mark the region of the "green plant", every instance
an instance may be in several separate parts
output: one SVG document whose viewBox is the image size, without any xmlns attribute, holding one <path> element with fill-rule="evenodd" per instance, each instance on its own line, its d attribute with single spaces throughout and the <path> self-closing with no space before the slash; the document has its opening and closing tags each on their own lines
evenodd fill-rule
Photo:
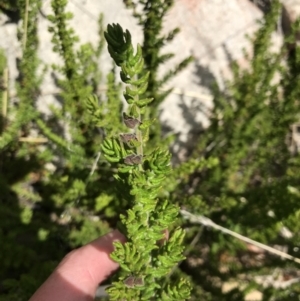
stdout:
<svg viewBox="0 0 300 301">
<path fill-rule="evenodd" d="M 17 88 L 17 105 L 10 105 L 4 121 L 0 140 L 1 158 L 1 169 L 0 182 L 2 194 L 0 198 L 1 216 L 11 216 L 7 220 L 2 217 L 0 236 L 5 243 L 1 254 L 3 263 L 0 275 L 6 280 L 1 280 L 1 298 L 15 300 L 21 295 L 28 297 L 48 275 L 51 269 L 64 253 L 91 240 L 116 226 L 117 216 L 132 205 L 130 195 L 129 182 L 125 185 L 113 178 L 116 169 L 105 161 L 100 146 L 107 142 L 103 139 L 108 135 L 114 137 L 127 129 L 120 119 L 120 115 L 124 109 L 119 93 L 120 86 L 115 77 L 115 67 L 107 76 L 107 90 L 104 96 L 99 93 L 99 82 L 102 76 L 98 61 L 104 43 L 101 15 L 99 19 L 99 43 L 95 46 L 90 44 L 78 45 L 78 38 L 68 23 L 72 15 L 66 11 L 67 0 L 55 0 L 51 2 L 53 14 L 47 17 L 52 24 L 49 30 L 53 36 L 53 50 L 61 56 L 63 64 L 46 67 L 54 72 L 56 83 L 61 92 L 57 94 L 60 106 L 51 106 L 51 116 L 45 116 L 36 110 L 36 101 L 43 93 L 39 87 L 44 73 L 37 72 L 42 65 L 37 56 L 38 40 L 37 31 L 37 15 L 40 8 L 40 1 L 31 2 L 20 0 L 16 9 L 20 13 L 22 20 L 19 32 L 19 38 L 23 46 L 23 56 L 20 61 L 20 76 Z M 150 123 L 144 120 L 139 135 L 146 141 Z M 45 145 L 39 147 L 31 133 L 37 133 Z M 15 252 L 11 251 L 19 236 L 25 237 Z M 170 161 L 167 152 L 155 153 L 157 157 L 167 155 L 166 165 Z M 142 146 L 137 146 L 133 140 L 131 145 L 142 153 Z M 162 180 L 163 175 L 156 180 L 156 186 Z M 7 273 L 11 262 L 15 267 Z M 155 175 L 151 174 L 151 181 L 155 181 Z M 92 92 L 97 96 L 87 98 Z M 115 190 L 116 182 L 121 189 Z M 3 93 L 1 99 L 5 99 L 7 95 Z M 24 261 L 18 259 L 22 253 Z M 22 144 L 18 141 L 31 141 Z M 11 101 L 8 94 L 7 104 Z M 45 250 L 37 254 L 36 250 Z M 23 167 L 17 169 L 18 163 Z M 127 144 L 128 135 L 124 138 Z M 144 100 L 144 106 L 148 100 Z"/>
<path fill-rule="evenodd" d="M 171 204 L 167 201 L 157 198 L 163 182 L 170 171 L 170 155 L 167 150 L 157 149 L 148 153 L 146 146 L 149 128 L 153 121 L 141 118 L 146 114 L 147 105 L 151 103 L 153 99 L 140 97 L 145 93 L 148 84 L 149 72 L 143 73 L 144 61 L 141 47 L 138 45 L 135 55 L 129 31 L 124 32 L 119 24 L 108 25 L 105 35 L 108 45 L 108 50 L 117 65 L 121 68 L 120 77 L 126 85 L 124 96 L 129 105 L 128 114 L 123 112 L 124 124 L 134 132 L 114 135 L 105 139 L 101 147 L 106 159 L 113 164 L 119 163 L 117 167 L 118 173 L 113 176 L 120 182 L 119 188 L 123 196 L 128 198 L 129 208 L 126 213 L 121 215 L 121 228 L 125 233 L 128 240 L 123 246 L 120 242 L 115 244 L 116 249 L 111 256 L 114 260 L 120 264 L 122 270 L 119 281 L 113 283 L 108 291 L 112 300 L 164 300 L 186 300 L 189 296 L 189 285 L 185 280 L 181 280 L 177 283 L 166 283 L 166 277 L 173 267 L 184 258 L 182 254 L 183 248 L 181 244 L 184 234 L 183 230 L 179 228 L 172 231 L 167 235 L 169 226 L 175 219 L 178 213 L 178 207 Z"/>
<path fill-rule="evenodd" d="M 204 214 L 220 225 L 268 245 L 276 244 L 288 246 L 288 252 L 294 255 L 294 248 L 299 240 L 299 223 L 296 219 L 297 214 L 299 167 L 299 154 L 290 151 L 290 146 L 287 142 L 292 124 L 299 121 L 299 47 L 295 45 L 295 35 L 300 22 L 294 23 L 294 31 L 277 52 L 271 51 L 273 33 L 277 25 L 280 3 L 273 0 L 271 11 L 266 15 L 253 39 L 253 57 L 246 55 L 250 63 L 249 69 L 241 69 L 235 62 L 232 67 L 233 80 L 228 82 L 224 91 L 214 87 L 214 104 L 211 113 L 210 126 L 201 134 L 198 145 L 193 151 L 193 160 L 203 156 L 207 158 L 215 157 L 220 162 L 211 168 L 197 171 L 189 177 L 188 184 L 184 183 L 174 194 L 175 200 L 185 199 L 184 205 L 193 213 Z M 193 293 L 194 301 L 202 298 L 222 300 L 244 300 L 247 289 L 238 288 L 226 294 L 222 293 L 222 283 L 236 281 L 250 290 L 255 287 L 265 294 L 263 300 L 267 300 L 273 294 L 277 300 L 279 292 L 273 287 L 266 290 L 253 280 L 259 274 L 271 274 L 274 266 L 283 271 L 296 268 L 295 263 L 282 261 L 265 253 L 263 260 L 251 250 L 251 246 L 246 245 L 237 240 L 219 233 L 203 230 L 196 241 L 194 248 L 190 250 L 183 268 L 192 277 L 191 282 L 196 286 L 199 278 L 206 279 Z M 192 243 L 200 231 L 198 227 L 191 227 L 187 225 L 190 229 L 187 236 L 186 244 Z M 280 234 L 282 227 L 288 225 L 293 237 L 284 237 Z M 197 257 L 197 251 L 201 253 L 202 263 L 192 265 Z M 247 281 L 241 280 L 247 273 Z M 296 286 L 290 290 L 297 292 Z M 286 291 L 283 295 L 288 299 Z M 291 44 L 295 48 L 291 51 Z"/>
<path fill-rule="evenodd" d="M 157 70 L 171 55 L 161 55 L 162 46 L 176 35 L 177 29 L 166 35 L 162 35 L 162 21 L 174 1 L 152 0 L 138 2 L 143 13 L 129 1 L 125 1 L 128 6 L 133 8 L 144 33 L 143 45 L 133 49 L 129 32 L 124 32 L 119 25 L 109 26 L 106 35 L 111 55 L 117 64 L 108 75 L 102 75 L 99 59 L 105 41 L 101 15 L 99 19 L 99 42 L 81 45 L 69 22 L 71 16 L 66 10 L 67 0 L 52 0 L 53 13 L 50 17 L 54 50 L 62 59 L 61 65 L 46 66 L 56 74 L 55 80 L 60 91 L 57 95 L 60 107 L 51 106 L 51 116 L 45 116 L 36 110 L 36 101 L 44 93 L 39 86 L 43 77 L 43 64 L 37 57 L 38 42 L 37 17 L 41 2 L 20 0 L 14 10 L 20 13 L 19 38 L 23 53 L 18 66 L 20 74 L 16 84 L 16 95 L 11 97 L 7 83 L 7 63 L 4 53 L 0 53 L 0 97 L 1 109 L 0 158 L 0 300 L 15 301 L 28 298 L 67 252 L 117 227 L 128 237 L 126 245 L 117 244 L 112 258 L 121 264 L 121 270 L 107 281 L 111 300 L 180 300 L 189 298 L 189 289 L 191 300 L 205 300 L 236 301 L 245 300 L 246 293 L 256 287 L 262 292 L 264 300 L 293 300 L 300 290 L 297 283 L 279 291 L 274 287 L 265 288 L 255 281 L 257 276 L 272 275 L 274 268 L 285 277 L 300 277 L 295 263 L 281 260 L 266 253 L 253 253 L 250 247 L 233 238 L 178 218 L 179 206 L 196 214 L 207 216 L 218 224 L 266 244 L 284 246 L 290 254 L 298 257 L 299 234 L 299 154 L 287 145 L 291 125 L 299 120 L 299 46 L 295 45 L 295 37 L 299 29 L 299 22 L 295 23 L 292 33 L 278 53 L 271 52 L 271 35 L 278 22 L 279 1 L 272 1 L 272 10 L 265 18 L 253 41 L 253 57 L 248 57 L 251 66 L 246 71 L 233 64 L 233 80 L 227 83 L 225 91 L 215 90 L 210 126 L 202 134 L 191 158 L 171 168 L 168 140 L 163 138 L 159 129 L 160 123 L 155 120 L 158 105 L 171 90 L 163 93 L 160 89 L 171 73 L 158 79 Z M 116 69 L 121 69 L 121 79 L 125 87 L 124 96 L 127 104 L 123 105 L 120 94 L 121 86 L 116 75 Z M 241 284 L 239 288 L 224 293 L 221 285 L 231 281 Z M 283 225 L 293 234 L 290 238 L 280 235 Z M 100 93 L 99 82 L 106 79 L 107 91 Z M 33 134 L 42 139 L 43 145 L 38 145 Z M 0 8 L 8 4 L 14 1 L 0 1 Z"/>
<path fill-rule="evenodd" d="M 100 171 L 97 167 L 100 142 L 103 136 L 100 128 L 86 126 L 92 117 L 87 113 L 84 117 L 80 108 L 80 97 L 84 98 L 92 92 L 98 92 L 98 83 L 100 75 L 98 60 L 105 39 L 100 39 L 98 45 L 82 45 L 78 51 L 75 50 L 76 37 L 68 27 L 67 20 L 71 16 L 64 12 L 67 1 L 52 1 L 54 15 L 50 18 L 54 25 L 51 30 L 54 34 L 54 48 L 63 58 L 63 66 L 52 66 L 56 72 L 61 72 L 57 83 L 61 89 L 62 110 L 52 106 L 52 116 L 43 116 L 36 108 L 36 102 L 43 92 L 39 89 L 43 73 L 39 72 L 41 63 L 37 56 L 38 40 L 37 19 L 41 1 L 20 1 L 17 8 L 21 13 L 22 21 L 17 35 L 22 44 L 23 54 L 18 65 L 20 75 L 16 85 L 17 95 L 15 104 L 7 90 L 7 83 L 4 76 L 1 91 L 1 107 L 7 107 L 6 113 L 1 115 L 0 156 L 0 183 L 1 229 L 0 233 L 1 247 L 1 270 L 0 274 L 1 290 L 1 300 L 19 300 L 20 296 L 26 300 L 48 275 L 64 254 L 73 248 L 87 242 L 109 230 L 109 222 L 93 218 L 99 211 L 109 218 L 115 215 L 117 210 L 110 205 L 114 197 L 114 191 L 110 184 L 110 171 L 106 163 Z M 112 72 L 108 76 L 108 99 L 103 105 L 103 116 L 106 109 L 114 108 L 108 118 L 118 113 L 117 108 L 122 106 L 119 97 L 119 87 Z M 44 145 L 40 146 L 32 134 L 42 135 Z M 1 79 L 5 69 L 5 58 L 1 54 Z M 45 167 L 47 163 L 53 166 L 51 170 Z M 73 142 L 65 138 L 69 133 Z M 98 33 L 102 35 L 101 25 Z M 103 18 L 99 17 L 99 26 Z"/>
<path fill-rule="evenodd" d="M 37 56 L 37 45 L 38 43 L 36 35 L 37 28 L 36 23 L 38 10 L 40 6 L 40 1 L 32 1 L 30 8 L 26 8 L 25 1 L 20 0 L 18 4 L 22 7 L 21 14 L 23 18 L 22 27 L 19 28 L 19 38 L 22 42 L 23 54 L 24 60 L 21 61 L 19 65 L 19 71 L 20 73 L 18 82 L 16 86 L 19 101 L 18 108 L 7 109 L 7 122 L 5 130 L 2 134 L 0 140 L 0 149 L 3 149 L 15 141 L 16 137 L 18 136 L 21 129 L 24 131 L 23 135 L 28 135 L 28 125 L 30 122 L 37 114 L 34 107 L 34 103 L 38 96 L 39 92 L 39 88 L 41 81 L 41 75 L 39 74 L 37 69 L 40 62 Z M 9 107 L 9 99 L 6 98 L 6 107 Z M 32 23 L 28 24 L 28 19 L 32 20 Z M 32 47 L 26 47 L 29 43 Z M 12 119 L 11 116 L 15 116 Z"/>
</svg>

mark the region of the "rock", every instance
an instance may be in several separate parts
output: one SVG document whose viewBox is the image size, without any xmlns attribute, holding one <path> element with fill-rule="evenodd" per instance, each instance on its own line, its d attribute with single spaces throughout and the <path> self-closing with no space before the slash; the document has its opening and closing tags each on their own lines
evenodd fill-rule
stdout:
<svg viewBox="0 0 300 301">
<path fill-rule="evenodd" d="M 296 21 L 296 20 L 300 15 L 300 1 L 298 0 L 281 0 L 282 6 L 282 23 L 283 29 L 285 33 L 286 34 L 290 33 L 291 28 L 291 24 Z M 300 34 L 298 34 L 298 39 L 300 39 Z"/>
<path fill-rule="evenodd" d="M 291 22 L 297 21 L 295 20 L 299 17 L 300 11 L 300 4 L 299 0 L 281 0 L 282 6 L 284 11 L 286 12 L 287 16 Z"/>
<path fill-rule="evenodd" d="M 211 86 L 216 81 L 220 87 L 224 87 L 224 79 L 231 79 L 230 63 L 235 60 L 245 69 L 248 65 L 243 54 L 243 48 L 251 54 L 251 45 L 246 35 L 252 36 L 258 28 L 257 20 L 263 18 L 263 13 L 252 3 L 247 0 L 232 0 L 228 1 L 216 0 L 177 0 L 175 5 L 169 13 L 165 23 L 168 30 L 177 26 L 181 28 L 181 31 L 171 44 L 166 46 L 166 51 L 176 51 L 177 55 L 167 66 L 168 67 L 191 54 L 195 57 L 195 62 L 169 83 L 184 94 L 180 96 L 171 95 L 162 105 L 162 111 L 161 118 L 176 132 L 180 133 L 179 139 L 186 144 L 189 137 L 188 133 L 192 131 L 195 133 L 208 125 L 208 115 L 212 105 Z M 179 151 L 179 145 L 175 151 Z"/>
<path fill-rule="evenodd" d="M 270 11 L 272 3 L 272 0 L 249 0 L 253 3 L 258 7 L 265 13 L 268 13 Z"/>
</svg>

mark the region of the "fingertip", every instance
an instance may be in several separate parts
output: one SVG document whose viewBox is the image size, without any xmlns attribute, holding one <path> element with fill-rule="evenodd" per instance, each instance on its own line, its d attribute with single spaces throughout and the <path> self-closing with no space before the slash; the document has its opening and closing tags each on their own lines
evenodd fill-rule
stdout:
<svg viewBox="0 0 300 301">
<path fill-rule="evenodd" d="M 114 251 L 114 242 L 119 241 L 123 244 L 126 240 L 125 236 L 118 231 L 119 230 L 115 230 L 105 235 L 100 237 L 88 244 L 74 251 L 66 256 L 66 263 L 62 262 L 63 267 L 69 269 L 71 264 L 73 267 L 77 265 L 83 267 L 82 273 L 87 273 L 91 277 L 90 281 L 92 286 L 96 288 L 100 282 L 104 280 L 113 272 L 120 266 L 110 258 L 110 254 Z"/>
</svg>

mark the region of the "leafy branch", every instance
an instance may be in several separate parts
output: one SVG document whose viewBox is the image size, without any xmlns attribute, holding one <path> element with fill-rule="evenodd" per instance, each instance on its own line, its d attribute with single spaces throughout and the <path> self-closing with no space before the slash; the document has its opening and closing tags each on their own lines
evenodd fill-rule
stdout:
<svg viewBox="0 0 300 301">
<path fill-rule="evenodd" d="M 166 282 L 166 277 L 177 263 L 184 259 L 182 242 L 184 237 L 184 232 L 181 228 L 177 228 L 169 233 L 168 228 L 175 222 L 180 209 L 166 200 L 158 200 L 158 194 L 166 178 L 171 172 L 169 151 L 157 148 L 148 153 L 146 145 L 150 127 L 155 120 L 143 119 L 147 106 L 152 102 L 153 98 L 142 98 L 148 86 L 149 72 L 144 72 L 144 61 L 140 44 L 135 52 L 131 42 L 131 36 L 128 30 L 124 32 L 121 26 L 117 24 L 108 25 L 107 30 L 104 34 L 108 44 L 108 50 L 117 65 L 121 68 L 120 75 L 121 79 L 126 85 L 124 97 L 128 105 L 128 112 L 123 112 L 123 121 L 129 132 L 116 135 L 108 135 L 101 146 L 105 158 L 113 164 L 117 164 L 117 174 L 113 175 L 119 181 L 119 193 L 129 201 L 129 208 L 126 213 L 120 216 L 121 221 L 120 227 L 127 237 L 127 241 L 123 246 L 120 242 L 115 244 L 115 250 L 111 255 L 112 259 L 119 263 L 121 267 L 119 281 L 114 282 L 108 291 L 112 300 L 184 300 L 189 298 L 190 288 L 188 281 L 182 279 L 177 283 L 172 283 L 169 278 Z M 86 102 L 90 112 L 97 112 L 97 103 L 90 98 Z M 94 118 L 98 114 L 93 114 Z"/>
</svg>

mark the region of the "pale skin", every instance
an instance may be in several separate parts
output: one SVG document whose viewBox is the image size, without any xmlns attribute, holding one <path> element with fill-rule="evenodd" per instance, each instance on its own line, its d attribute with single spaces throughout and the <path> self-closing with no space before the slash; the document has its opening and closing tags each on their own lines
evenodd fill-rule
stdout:
<svg viewBox="0 0 300 301">
<path fill-rule="evenodd" d="M 118 268 L 118 264 L 110 259 L 109 255 L 114 249 L 113 242 L 116 241 L 125 242 L 125 238 L 119 231 L 115 230 L 97 239 L 86 245 L 67 254 L 54 271 L 30 299 L 29 301 L 51 301 L 55 300 L 66 301 L 90 301 L 94 300 L 95 295 L 98 285 L 103 281 Z"/>
</svg>

